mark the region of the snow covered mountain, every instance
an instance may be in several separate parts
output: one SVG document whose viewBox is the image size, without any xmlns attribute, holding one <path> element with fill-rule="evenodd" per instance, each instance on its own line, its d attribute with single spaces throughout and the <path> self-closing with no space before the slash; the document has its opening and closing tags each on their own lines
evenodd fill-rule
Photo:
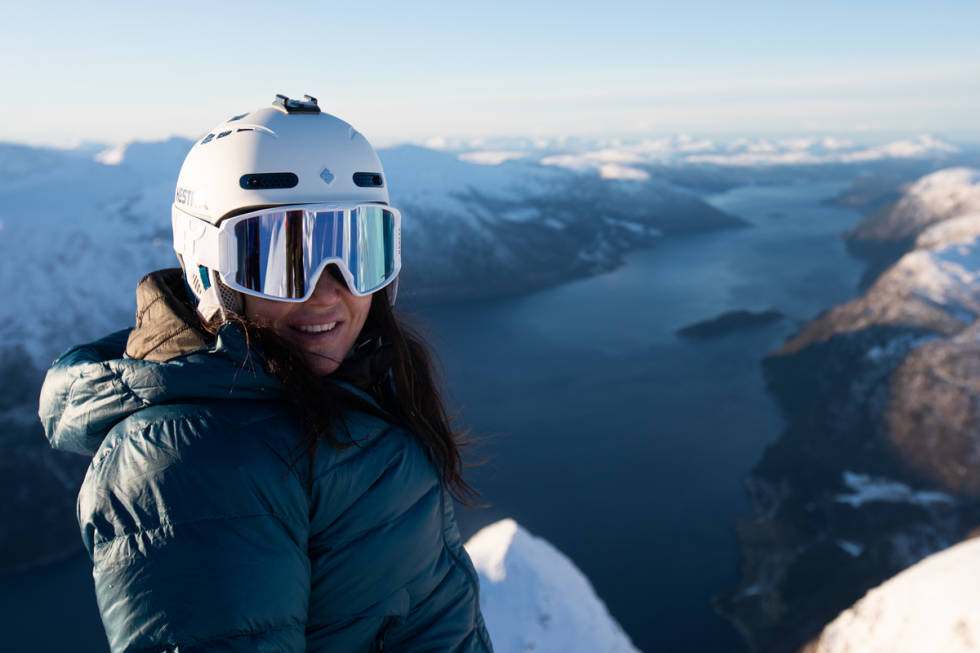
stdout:
<svg viewBox="0 0 980 653">
<path fill-rule="evenodd" d="M 524 291 L 615 268 L 627 250 L 652 244 L 661 236 L 744 225 L 740 220 L 719 212 L 692 193 L 656 179 L 637 181 L 606 180 L 591 172 L 577 172 L 541 165 L 533 161 L 506 161 L 492 165 L 476 164 L 447 153 L 413 146 L 402 146 L 379 152 L 390 180 L 391 203 L 403 209 L 405 253 L 402 286 L 410 302 L 427 302 L 486 297 Z"/>
<path fill-rule="evenodd" d="M 963 214 L 980 211 L 980 169 L 965 167 L 943 169 L 925 176 L 909 186 L 897 202 L 871 214 L 846 235 L 849 247 L 857 253 L 873 261 L 880 259 L 885 263 L 889 264 L 910 247 L 917 236 L 932 224 Z"/>
<path fill-rule="evenodd" d="M 769 447 L 746 483 L 754 515 L 736 525 L 741 553 L 740 582 L 720 603 L 756 651 L 794 651 L 819 632 L 820 628 L 869 589 L 928 555 L 956 543 L 980 523 L 980 313 L 980 213 L 964 200 L 980 190 L 980 174 L 959 169 L 937 172 L 913 184 L 888 214 L 908 218 L 891 220 L 878 234 L 884 238 L 915 238 L 908 251 L 859 297 L 819 316 L 763 363 L 769 389 L 783 407 L 789 426 L 778 441 Z M 944 192 L 928 192 L 939 184 Z"/>
<path fill-rule="evenodd" d="M 971 539 L 927 558 L 870 591 L 866 596 L 841 614 L 825 628 L 817 639 L 806 646 L 800 653 L 920 653 L 924 651 L 940 651 L 944 653 L 965 653 L 976 651 L 980 636 L 980 613 L 976 608 L 980 601 L 980 539 Z"/>
<path fill-rule="evenodd" d="M 506 519 L 485 527 L 465 544 L 480 577 L 481 607 L 497 653 L 524 653 L 528 651 L 631 653 L 636 651 L 629 638 L 610 615 L 586 578 L 568 558 L 544 540 L 533 536 L 512 520 Z"/>
</svg>

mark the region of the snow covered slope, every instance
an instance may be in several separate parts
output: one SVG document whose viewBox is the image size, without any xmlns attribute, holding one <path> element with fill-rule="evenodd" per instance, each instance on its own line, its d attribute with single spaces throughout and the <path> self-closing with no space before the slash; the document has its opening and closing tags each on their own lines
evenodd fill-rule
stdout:
<svg viewBox="0 0 980 653">
<path fill-rule="evenodd" d="M 174 266 L 168 211 L 180 159 L 172 157 L 167 175 L 123 165 L 108 166 L 89 160 L 65 157 L 26 173 L 20 182 L 0 192 L 0 287 L 4 288 L 4 301 L 0 309 L 0 341 L 3 347 L 20 346 L 41 366 L 74 341 L 89 339 L 130 324 L 134 312 L 133 287 L 149 269 Z"/>
<path fill-rule="evenodd" d="M 909 187 L 898 202 L 886 210 L 871 214 L 846 236 L 857 247 L 868 244 L 901 243 L 914 238 L 931 225 L 965 213 L 980 212 L 980 169 L 959 167 L 943 169 L 923 177 Z"/>
<path fill-rule="evenodd" d="M 939 223 L 923 232 L 916 241 L 915 248 L 882 274 L 863 296 L 833 309 L 810 323 L 781 349 L 782 354 L 797 351 L 815 342 L 823 342 L 836 334 L 859 331 L 874 326 L 899 325 L 903 327 L 928 329 L 949 335 L 955 334 L 974 321 L 980 313 L 980 213 L 972 213 Z"/>
<path fill-rule="evenodd" d="M 824 629 L 819 638 L 803 649 L 802 653 L 920 653 L 928 651 L 947 653 L 969 653 L 980 648 L 980 539 L 971 539 L 929 557 L 868 592 L 866 596 L 842 613 Z"/>
<path fill-rule="evenodd" d="M 541 165 L 531 160 L 494 159 L 494 164 L 476 164 L 452 154 L 414 146 L 403 146 L 379 151 L 390 183 L 391 202 L 403 210 L 404 271 L 400 288 L 410 300 L 430 302 L 521 292 L 617 267 L 624 251 L 653 243 L 662 235 L 697 232 L 745 224 L 718 211 L 692 193 L 653 178 L 634 181 L 603 179 L 592 171 L 579 172 Z"/>
<path fill-rule="evenodd" d="M 496 653 L 554 652 L 559 653 L 630 653 L 636 651 L 629 638 L 610 615 L 586 578 L 570 560 L 546 541 L 531 535 L 513 520 L 505 519 L 486 527 L 473 536 L 465 545 L 480 576 L 481 606 Z"/>
</svg>

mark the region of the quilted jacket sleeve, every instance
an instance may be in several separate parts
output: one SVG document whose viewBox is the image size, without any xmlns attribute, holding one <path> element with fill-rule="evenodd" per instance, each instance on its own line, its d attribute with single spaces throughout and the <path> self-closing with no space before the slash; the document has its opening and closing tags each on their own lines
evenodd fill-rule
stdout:
<svg viewBox="0 0 980 653">
<path fill-rule="evenodd" d="M 79 495 L 78 511 L 83 538 L 93 560 L 98 603 L 112 651 L 250 651 L 304 651 L 310 584 L 310 565 L 307 553 L 309 500 L 303 483 L 256 426 L 233 427 L 206 410 L 172 405 L 147 409 L 121 423 L 111 432 L 93 460 Z"/>
</svg>

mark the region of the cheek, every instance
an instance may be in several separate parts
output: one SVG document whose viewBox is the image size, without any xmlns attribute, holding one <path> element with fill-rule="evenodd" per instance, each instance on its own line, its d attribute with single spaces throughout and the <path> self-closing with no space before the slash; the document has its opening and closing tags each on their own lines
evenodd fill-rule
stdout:
<svg viewBox="0 0 980 653">
<path fill-rule="evenodd" d="M 292 306 L 286 303 L 244 295 L 244 307 L 245 317 L 258 324 L 267 325 L 273 325 L 284 317 L 291 310 Z"/>
<path fill-rule="evenodd" d="M 350 309 L 352 322 L 358 326 L 359 328 L 363 326 L 370 311 L 372 296 L 358 297 L 351 295 Z"/>
</svg>

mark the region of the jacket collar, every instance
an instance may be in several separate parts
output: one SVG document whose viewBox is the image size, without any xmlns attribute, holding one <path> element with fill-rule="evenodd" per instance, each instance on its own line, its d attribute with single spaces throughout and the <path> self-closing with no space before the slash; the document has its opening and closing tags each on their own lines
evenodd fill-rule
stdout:
<svg viewBox="0 0 980 653">
<path fill-rule="evenodd" d="M 195 311 L 188 303 L 182 272 L 178 267 L 154 272 L 144 277 L 137 286 L 137 308 L 135 328 L 130 332 L 126 346 L 126 355 L 134 359 L 153 361 L 166 361 L 193 351 L 201 349 L 213 343 L 214 338 L 200 327 L 200 321 Z"/>
</svg>

